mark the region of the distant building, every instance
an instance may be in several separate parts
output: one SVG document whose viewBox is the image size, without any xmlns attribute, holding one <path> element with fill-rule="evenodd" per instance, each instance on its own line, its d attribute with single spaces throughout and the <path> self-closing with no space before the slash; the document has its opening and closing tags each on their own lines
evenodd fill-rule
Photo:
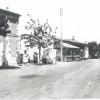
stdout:
<svg viewBox="0 0 100 100">
<path fill-rule="evenodd" d="M 63 55 L 62 53 L 63 57 L 63 61 L 67 61 L 80 60 L 81 58 L 85 58 L 85 43 L 82 43 L 72 39 L 71 40 L 69 39 L 63 39 L 62 46 L 63 50 L 62 48 L 63 53 L 62 51 Z M 55 42 L 54 47 L 56 50 L 56 60 L 60 61 L 61 51 L 61 44 L 60 39 L 55 39 L 55 40 L 54 44 Z"/>
<path fill-rule="evenodd" d="M 7 40 L 6 45 L 7 46 L 6 49 L 6 53 L 8 60 L 12 60 L 10 59 L 13 58 L 12 61 L 7 61 L 9 62 L 13 62 L 14 64 L 16 56 L 18 49 L 18 37 L 19 39 L 18 30 L 19 19 L 20 15 L 18 14 L 7 10 L 1 9 L 0 8 L 0 13 L 2 13 L 6 15 L 7 16 L 9 21 L 8 22 L 9 26 L 9 30 L 11 30 L 11 33 L 7 35 L 6 40 Z M 0 36 L 0 41 L 1 39 L 0 45 L 2 48 L 2 36 Z M 1 56 L 1 51 L 0 54 Z M 2 49 L 1 50 L 2 52 Z"/>
</svg>

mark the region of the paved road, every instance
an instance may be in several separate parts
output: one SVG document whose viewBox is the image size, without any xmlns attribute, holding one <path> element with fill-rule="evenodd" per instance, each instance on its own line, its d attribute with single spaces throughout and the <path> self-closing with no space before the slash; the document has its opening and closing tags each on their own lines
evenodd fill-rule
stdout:
<svg viewBox="0 0 100 100">
<path fill-rule="evenodd" d="M 79 62 L 73 62 L 59 63 L 56 65 L 35 66 L 31 65 L 32 66 L 23 66 L 19 69 L 4 70 L 0 70 L 0 100 L 35 100 L 40 99 L 45 100 L 49 100 L 54 99 L 52 100 L 59 99 L 69 99 L 67 98 L 74 99 L 79 99 L 96 98 L 100 98 L 100 60 L 96 59 L 97 60 L 87 60 Z"/>
</svg>

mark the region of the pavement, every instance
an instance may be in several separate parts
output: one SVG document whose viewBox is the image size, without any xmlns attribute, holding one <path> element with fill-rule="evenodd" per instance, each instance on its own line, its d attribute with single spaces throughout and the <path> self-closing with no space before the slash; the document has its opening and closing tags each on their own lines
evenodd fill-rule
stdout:
<svg viewBox="0 0 100 100">
<path fill-rule="evenodd" d="M 100 98 L 100 60 L 98 59 L 89 59 L 91 60 L 86 60 L 78 62 L 57 62 L 57 64 L 53 65 L 45 65 L 41 66 L 29 64 L 20 66 L 16 66 L 21 68 L 16 69 L 6 69 L 0 70 L 0 100 L 53 100 L 72 99 L 95 99 Z"/>
</svg>

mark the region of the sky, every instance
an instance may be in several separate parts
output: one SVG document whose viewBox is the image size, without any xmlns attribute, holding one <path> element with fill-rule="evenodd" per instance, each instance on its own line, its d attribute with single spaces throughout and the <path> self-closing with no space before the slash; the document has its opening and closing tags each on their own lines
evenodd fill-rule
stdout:
<svg viewBox="0 0 100 100">
<path fill-rule="evenodd" d="M 7 8 L 5 7 L 9 7 L 9 11 L 15 12 L 20 14 L 21 15 L 19 25 L 19 34 L 22 34 L 26 32 L 24 28 L 28 19 L 27 14 L 29 14 L 33 17 L 32 18 L 36 20 L 39 19 L 41 24 L 42 23 L 46 21 L 46 18 L 54 31 L 56 26 L 57 27 L 58 27 L 57 31 L 55 35 L 59 38 L 61 37 L 61 25 L 60 8 L 63 8 L 62 25 L 62 38 L 65 39 L 72 39 L 73 35 L 75 38 L 75 40 L 82 42 L 86 42 L 95 41 L 100 42 L 100 38 L 99 40 L 100 34 L 100 0 L 0 0 L 0 8 L 5 9 Z"/>
</svg>

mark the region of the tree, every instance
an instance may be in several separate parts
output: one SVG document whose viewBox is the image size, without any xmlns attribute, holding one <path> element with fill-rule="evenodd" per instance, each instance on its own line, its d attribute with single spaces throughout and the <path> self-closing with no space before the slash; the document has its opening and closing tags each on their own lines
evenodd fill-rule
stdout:
<svg viewBox="0 0 100 100">
<path fill-rule="evenodd" d="M 100 42 L 97 46 L 97 55 L 100 59 Z"/>
<path fill-rule="evenodd" d="M 89 49 L 89 54 L 91 57 L 92 58 L 96 58 L 97 48 L 97 43 L 93 41 L 93 42 L 88 43 Z"/>
<path fill-rule="evenodd" d="M 26 40 L 25 44 L 26 42 L 26 46 L 31 47 L 37 46 L 39 50 L 39 65 L 41 61 L 41 48 L 45 48 L 51 45 L 52 43 L 52 33 L 51 35 L 52 30 L 48 22 L 48 21 L 43 24 L 40 24 L 38 19 L 37 21 L 36 21 L 32 19 L 32 18 L 31 16 L 28 22 L 27 21 L 27 26 L 25 26 L 25 29 L 29 31 L 31 33 L 27 34 L 25 34 L 21 35 L 25 38 L 23 39 L 27 39 Z"/>
<path fill-rule="evenodd" d="M 9 29 L 8 20 L 8 18 L 5 14 L 1 13 L 0 14 L 0 34 L 3 38 L 3 54 L 2 58 L 3 62 L 2 60 L 2 66 L 5 67 L 8 65 L 8 62 L 6 58 L 6 37 L 8 33 L 11 33 L 11 31 L 7 29 Z"/>
</svg>

